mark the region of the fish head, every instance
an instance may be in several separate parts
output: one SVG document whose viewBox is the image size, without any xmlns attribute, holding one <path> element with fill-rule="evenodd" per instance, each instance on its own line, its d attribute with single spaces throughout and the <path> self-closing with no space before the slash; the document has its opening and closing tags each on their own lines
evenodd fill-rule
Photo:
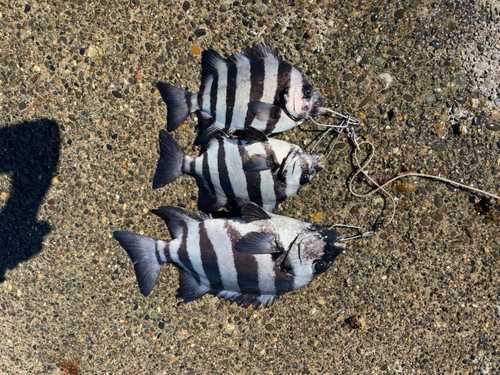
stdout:
<svg viewBox="0 0 500 375">
<path fill-rule="evenodd" d="M 300 232 L 295 240 L 292 244 L 286 257 L 283 262 L 284 268 L 295 275 L 297 286 L 302 286 L 307 284 L 314 278 L 329 269 L 336 257 L 344 251 L 345 247 L 341 242 L 343 236 L 339 233 L 335 231 L 326 229 L 320 226 L 311 226 Z"/>
<path fill-rule="evenodd" d="M 311 117 L 320 114 L 321 110 L 320 105 L 324 103 L 325 99 L 321 97 L 317 90 L 313 87 L 311 83 L 299 73 L 297 69 L 292 68 L 292 72 L 289 86 L 284 89 L 282 94 L 281 103 L 282 108 L 291 119 L 299 123 L 301 123 Z"/>
<path fill-rule="evenodd" d="M 319 163 L 323 156 L 323 154 L 314 152 L 305 151 L 297 147 L 298 148 L 293 149 L 282 162 L 278 172 L 278 177 L 281 181 L 286 182 L 287 190 L 299 191 L 302 187 L 312 180 L 318 172 L 325 168 Z"/>
</svg>

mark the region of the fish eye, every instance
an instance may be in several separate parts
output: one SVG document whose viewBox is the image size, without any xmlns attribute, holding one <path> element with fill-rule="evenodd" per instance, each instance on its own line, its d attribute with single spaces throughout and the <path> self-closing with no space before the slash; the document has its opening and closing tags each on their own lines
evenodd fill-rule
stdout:
<svg viewBox="0 0 500 375">
<path fill-rule="evenodd" d="M 320 272 L 324 272 L 327 268 L 327 264 L 325 262 L 321 261 L 317 261 L 314 265 L 314 267 L 315 271 L 319 273 Z"/>
<path fill-rule="evenodd" d="M 311 86 L 304 86 L 302 89 L 302 93 L 304 98 L 308 99 L 312 97 L 313 93 L 313 90 Z"/>
<path fill-rule="evenodd" d="M 302 174 L 299 181 L 300 184 L 303 185 L 309 182 L 310 176 L 307 174 Z"/>
</svg>

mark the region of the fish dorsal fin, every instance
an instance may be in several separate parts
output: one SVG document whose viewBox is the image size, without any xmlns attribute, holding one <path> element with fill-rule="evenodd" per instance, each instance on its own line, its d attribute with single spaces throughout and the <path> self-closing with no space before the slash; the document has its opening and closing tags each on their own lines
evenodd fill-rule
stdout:
<svg viewBox="0 0 500 375">
<path fill-rule="evenodd" d="M 247 203 L 242 206 L 241 210 L 242 218 L 246 223 L 250 223 L 254 221 L 271 219 L 270 215 L 261 207 L 260 207 L 254 203 Z"/>
<path fill-rule="evenodd" d="M 183 269 L 179 269 L 179 287 L 177 290 L 176 298 L 182 298 L 184 302 L 188 302 L 193 301 L 200 298 L 209 291 L 210 288 L 206 285 L 202 284 L 198 284 L 193 276 L 189 273 Z"/>
<path fill-rule="evenodd" d="M 201 76 L 201 86 L 204 87 L 208 79 L 214 75 L 218 75 L 221 70 L 226 69 L 226 60 L 219 55 L 214 49 L 210 49 L 202 52 L 202 59 L 201 63 L 202 67 Z"/>
<path fill-rule="evenodd" d="M 267 44 L 262 43 L 258 44 L 254 44 L 252 47 L 248 47 L 236 53 L 232 56 L 227 59 L 233 62 L 247 60 L 252 60 L 269 58 L 274 59 L 281 61 L 282 59 L 277 49 L 278 48 L 274 49 Z"/>
<path fill-rule="evenodd" d="M 246 137 L 246 141 L 250 144 L 269 141 L 269 140 L 266 134 L 260 130 L 255 128 L 251 126 L 246 129 L 246 134 L 245 132 Z"/>
<path fill-rule="evenodd" d="M 267 103 L 259 101 L 248 102 L 248 109 L 251 114 L 258 120 L 264 122 L 275 120 L 280 118 L 282 110 L 280 107 Z"/>
<path fill-rule="evenodd" d="M 182 235 L 183 227 L 185 227 L 185 223 L 192 221 L 203 221 L 203 218 L 198 215 L 194 213 L 188 212 L 180 208 L 171 206 L 162 206 L 158 209 L 167 216 L 169 220 L 169 230 L 173 238 L 177 238 Z"/>
<path fill-rule="evenodd" d="M 242 237 L 235 245 L 234 249 L 238 252 L 245 254 L 277 254 L 283 251 L 281 247 L 278 244 L 274 235 L 264 232 L 249 232 Z"/>
</svg>

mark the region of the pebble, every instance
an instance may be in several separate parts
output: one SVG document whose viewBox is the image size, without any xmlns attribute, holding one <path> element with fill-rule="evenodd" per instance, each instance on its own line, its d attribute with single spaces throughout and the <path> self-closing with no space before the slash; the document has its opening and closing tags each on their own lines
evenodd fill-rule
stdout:
<svg viewBox="0 0 500 375">
<path fill-rule="evenodd" d="M 472 125 L 480 125 L 481 121 L 481 117 L 479 116 L 474 116 L 472 120 Z"/>
<path fill-rule="evenodd" d="M 494 60 L 495 61 L 500 59 L 500 53 L 493 53 L 491 56 L 491 60 Z"/>
<path fill-rule="evenodd" d="M 388 73 L 382 73 L 379 75 L 379 79 L 384 86 L 384 88 L 387 88 L 392 84 L 393 80 L 392 76 Z"/>
<path fill-rule="evenodd" d="M 435 40 L 432 41 L 428 44 L 436 50 L 439 49 L 440 45 L 439 41 Z"/>
<path fill-rule="evenodd" d="M 348 73 L 344 75 L 343 78 L 344 81 L 352 81 L 354 79 L 354 75 L 350 73 Z"/>
<path fill-rule="evenodd" d="M 183 6 L 182 4 L 182 9 L 186 12 L 190 9 L 190 5 L 189 1 L 184 1 Z"/>
<path fill-rule="evenodd" d="M 386 60 L 384 58 L 380 57 L 376 57 L 374 60 L 374 64 L 378 66 L 383 66 L 385 64 Z"/>
<path fill-rule="evenodd" d="M 265 327 L 266 330 L 269 331 L 274 331 L 275 329 L 275 327 L 271 324 L 266 324 Z"/>
<path fill-rule="evenodd" d="M 20 110 L 24 110 L 27 106 L 28 105 L 24 102 L 20 102 L 22 103 L 19 103 L 18 107 Z"/>
<path fill-rule="evenodd" d="M 117 98 L 123 98 L 123 96 L 120 92 L 116 91 L 113 90 L 112 93 L 113 96 Z"/>
<path fill-rule="evenodd" d="M 425 217 L 420 220 L 420 224 L 425 227 L 425 226 L 429 226 L 431 222 L 429 218 Z"/>
<path fill-rule="evenodd" d="M 462 87 L 465 86 L 466 80 L 463 74 L 458 74 L 455 78 L 455 82 L 456 82 L 458 86 Z"/>
<path fill-rule="evenodd" d="M 433 220 L 438 221 L 438 222 L 443 220 L 443 214 L 439 212 L 435 212 L 430 215 Z"/>
<path fill-rule="evenodd" d="M 500 131 L 500 125 L 498 124 L 490 123 L 492 124 L 488 124 L 484 127 L 488 130 L 496 132 Z"/>
<path fill-rule="evenodd" d="M 404 16 L 404 11 L 405 13 L 404 9 L 400 9 L 398 10 L 394 13 L 394 17 L 397 19 L 402 19 Z"/>
<path fill-rule="evenodd" d="M 92 45 L 92 46 L 89 47 L 88 56 L 88 57 L 92 58 L 96 56 L 98 53 L 98 51 L 96 47 Z"/>
<path fill-rule="evenodd" d="M 379 238 L 383 240 L 386 240 L 388 237 L 388 233 L 384 231 L 379 233 Z"/>
<path fill-rule="evenodd" d="M 425 96 L 425 101 L 430 104 L 434 103 L 436 100 L 436 98 L 434 94 L 430 93 Z"/>
<path fill-rule="evenodd" d="M 192 53 L 197 54 L 201 53 L 200 52 L 200 48 L 197 46 L 192 46 L 190 49 Z"/>
<path fill-rule="evenodd" d="M 443 205 L 443 200 L 440 194 L 436 194 L 434 197 L 434 204 L 436 208 L 441 208 Z"/>
<path fill-rule="evenodd" d="M 403 97 L 404 100 L 408 102 L 412 102 L 414 99 L 414 97 L 413 96 L 408 94 L 404 94 Z"/>
<path fill-rule="evenodd" d="M 194 32 L 194 34 L 198 37 L 200 37 L 206 35 L 206 30 L 204 29 L 196 29 Z"/>
<path fill-rule="evenodd" d="M 487 63 L 489 62 L 483 61 L 481 62 L 477 65 L 477 67 L 479 70 L 483 70 L 487 69 L 489 64 Z"/>
</svg>

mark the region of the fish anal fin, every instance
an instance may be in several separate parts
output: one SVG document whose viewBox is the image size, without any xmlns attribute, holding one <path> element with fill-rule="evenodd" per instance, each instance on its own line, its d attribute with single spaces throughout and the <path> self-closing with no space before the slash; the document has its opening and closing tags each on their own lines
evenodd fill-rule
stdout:
<svg viewBox="0 0 500 375">
<path fill-rule="evenodd" d="M 246 254 L 277 254 L 283 251 L 277 243 L 274 235 L 264 232 L 249 232 L 243 236 L 235 245 L 234 249 L 238 252 Z"/>
<path fill-rule="evenodd" d="M 266 220 L 271 218 L 271 217 L 268 212 L 266 212 L 263 208 L 259 206 L 254 203 L 245 203 L 244 205 L 243 203 L 241 210 L 242 218 L 246 223 L 250 223 L 254 221 L 261 220 Z"/>
<path fill-rule="evenodd" d="M 250 304 L 255 310 L 261 303 L 264 308 L 271 306 L 280 297 L 277 295 L 260 295 L 256 294 L 226 291 L 223 290 L 216 294 L 218 297 L 235 302 L 239 305 L 243 305 L 247 308 Z"/>
<path fill-rule="evenodd" d="M 194 277 L 189 273 L 185 270 L 179 269 L 179 288 L 177 289 L 176 298 L 182 298 L 184 302 L 188 302 L 193 301 L 200 298 L 210 290 L 209 286 L 202 284 L 198 284 Z"/>
<path fill-rule="evenodd" d="M 196 142 L 202 145 L 204 145 L 217 136 L 222 135 L 226 136 L 226 133 L 224 131 L 224 125 L 221 123 L 214 120 L 210 115 L 203 111 L 199 111 L 197 114 L 198 118 L 198 128 L 197 126 L 198 135 L 196 139 Z"/>
<path fill-rule="evenodd" d="M 266 134 L 260 130 L 255 128 L 251 126 L 246 129 L 245 137 L 246 135 L 246 141 L 250 144 L 262 142 L 268 142 L 269 140 Z"/>
<path fill-rule="evenodd" d="M 222 202 L 215 192 L 212 185 L 205 179 L 201 177 L 197 177 L 196 180 L 199 189 L 198 204 L 198 209 L 203 212 L 207 214 L 218 211 L 226 202 Z"/>
</svg>

